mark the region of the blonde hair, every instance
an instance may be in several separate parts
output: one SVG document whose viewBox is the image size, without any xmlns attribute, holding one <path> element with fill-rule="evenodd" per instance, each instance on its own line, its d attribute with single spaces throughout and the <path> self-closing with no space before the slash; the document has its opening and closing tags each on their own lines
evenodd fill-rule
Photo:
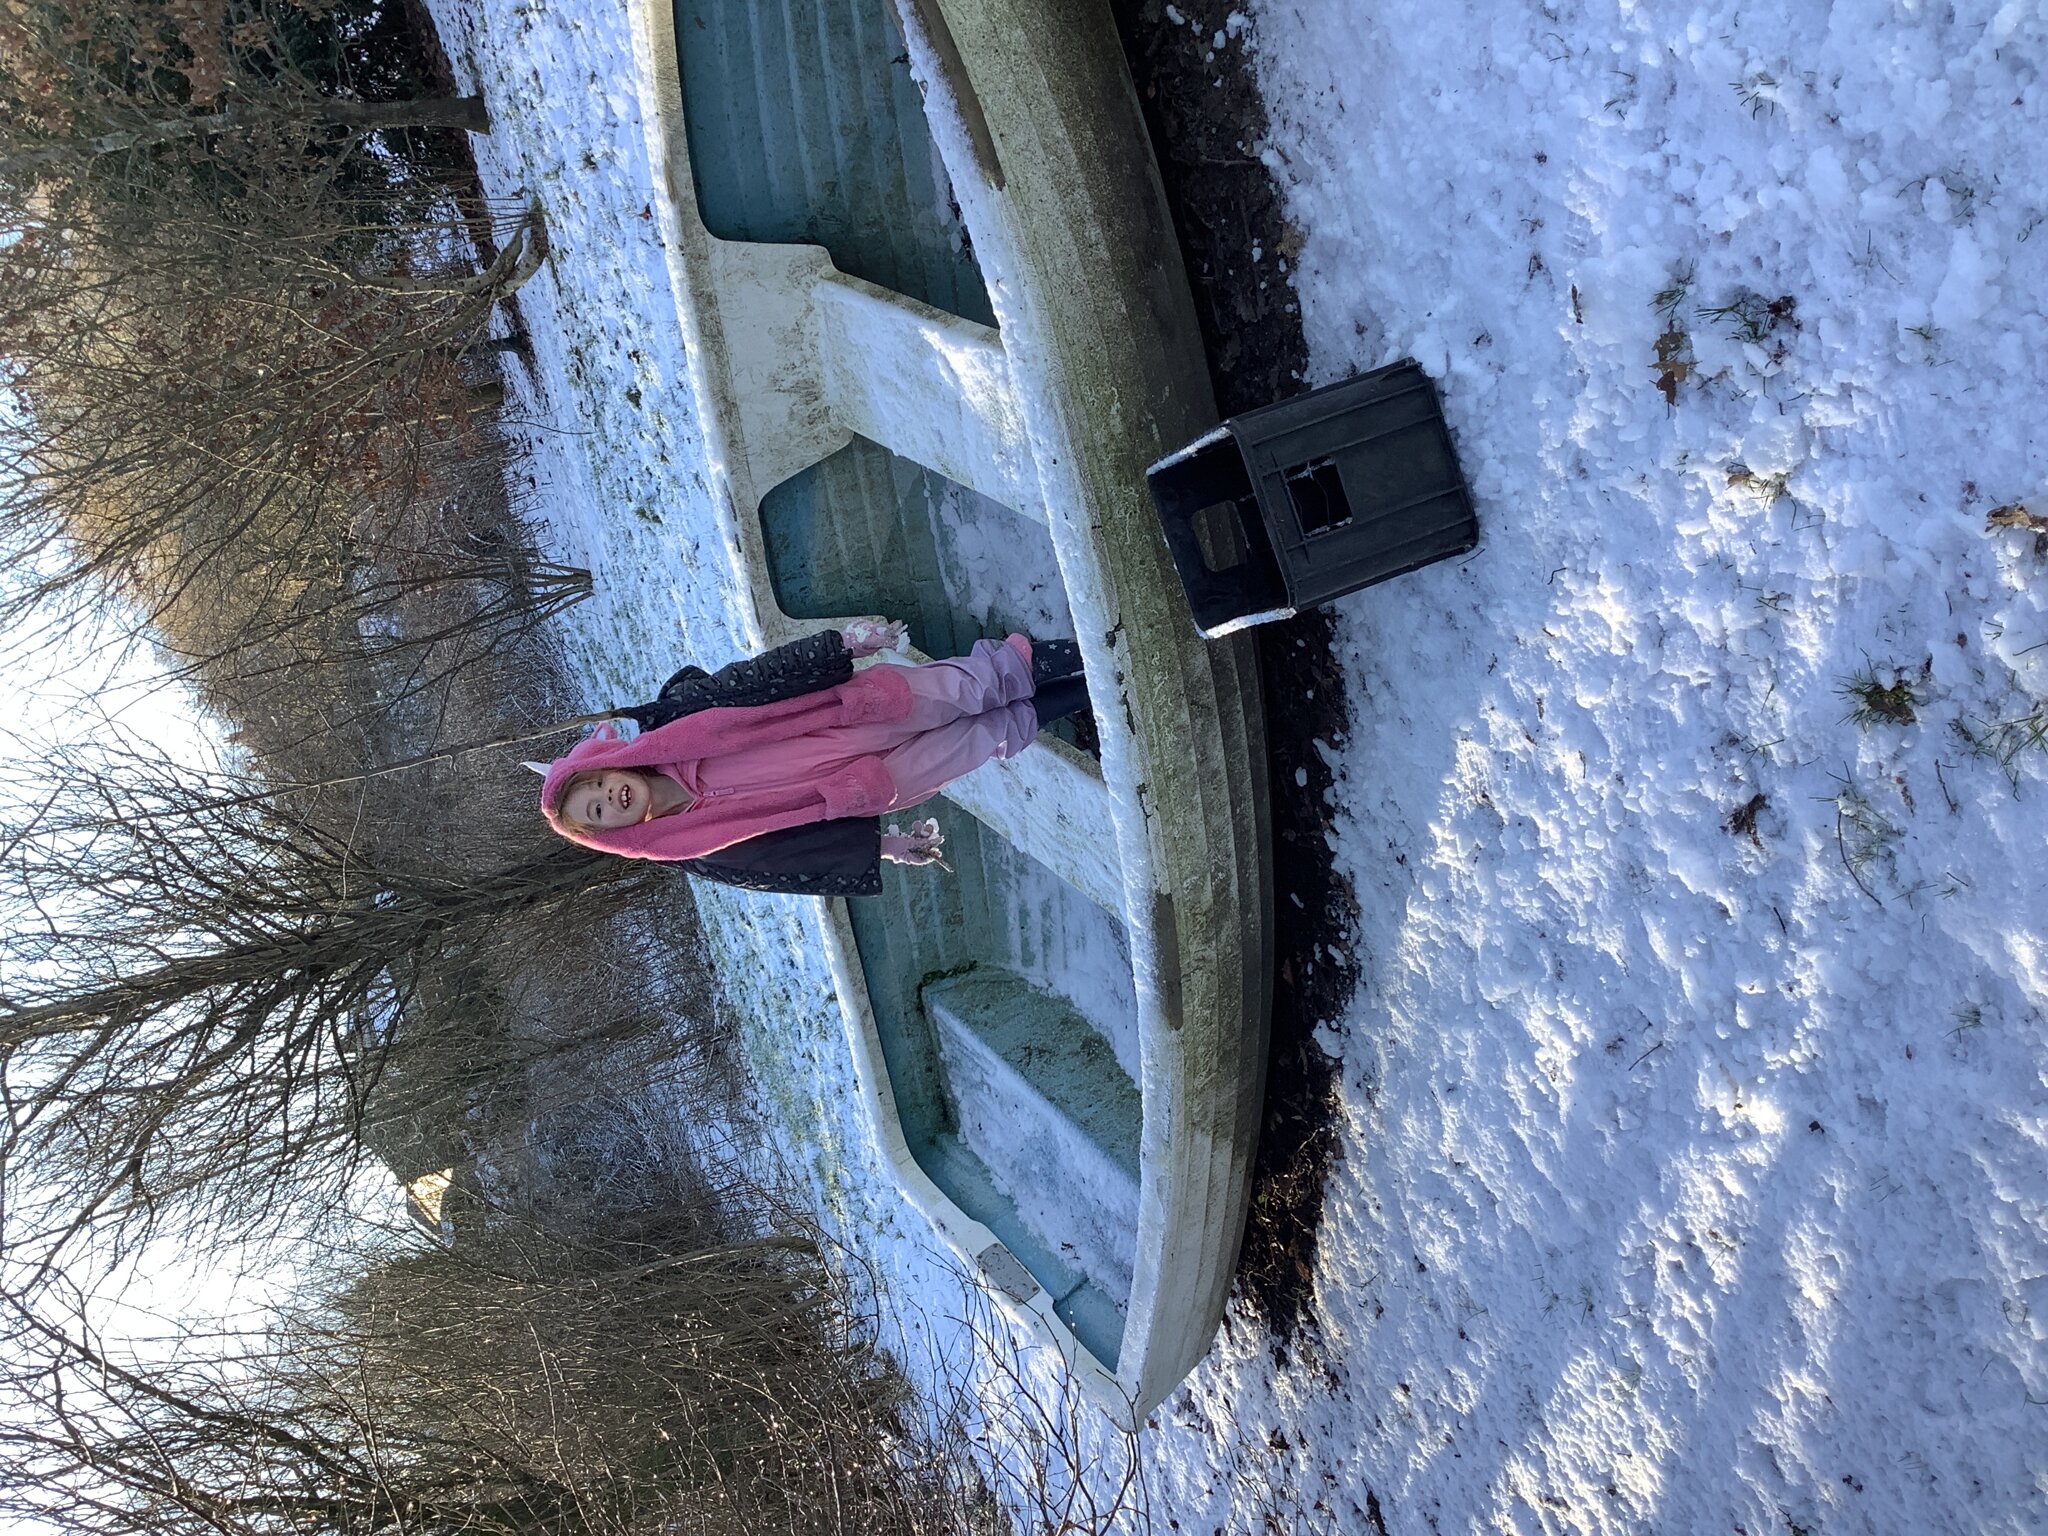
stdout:
<svg viewBox="0 0 2048 1536">
<path fill-rule="evenodd" d="M 583 832 L 603 831 L 572 813 L 570 806 L 573 795 L 579 786 L 600 779 L 606 770 L 600 769 L 584 769 L 570 775 L 562 782 L 554 808 L 556 817 L 569 823 Z"/>
</svg>

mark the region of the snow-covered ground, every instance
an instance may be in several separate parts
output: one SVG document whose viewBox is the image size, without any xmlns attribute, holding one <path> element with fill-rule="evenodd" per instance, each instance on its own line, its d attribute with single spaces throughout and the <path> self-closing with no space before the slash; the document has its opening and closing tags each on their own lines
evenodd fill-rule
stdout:
<svg viewBox="0 0 2048 1536">
<path fill-rule="evenodd" d="M 1496 5 L 1479 0 L 1259 0 L 1197 47 L 1249 51 L 1275 122 L 1264 152 L 1299 234 L 1261 259 L 1298 288 L 1318 379 L 1412 353 L 1438 378 L 1481 512 L 1482 551 L 1340 604 L 1356 729 L 1337 744 L 1340 862 L 1361 896 L 1357 1001 L 1328 1039 L 1343 1058 L 1343 1144 L 1324 1204 L 1313 1342 L 1284 1364 L 1241 1318 L 1141 1440 L 1145 1505 L 1160 1530 L 1388 1531 L 2015 1532 L 2048 1530 L 2048 834 L 2048 565 L 2031 531 L 1985 526 L 2012 502 L 2048 515 L 2048 172 L 2043 9 L 2022 1 Z M 477 145 L 489 180 L 544 204 L 556 254 L 521 299 L 538 351 L 533 471 L 554 493 L 557 544 L 599 580 L 569 639 L 599 701 L 643 692 L 684 653 L 714 663 L 748 646 L 730 617 L 731 559 L 711 536 L 619 9 L 587 0 L 435 0 L 458 61 L 488 95 L 499 127 Z M 952 1347 L 960 1280 L 892 1188 L 858 1118 L 843 1033 L 802 903 L 706 891 L 706 920 L 762 1081 L 779 1157 L 880 1277 L 886 1323 L 914 1374 Z"/>
</svg>

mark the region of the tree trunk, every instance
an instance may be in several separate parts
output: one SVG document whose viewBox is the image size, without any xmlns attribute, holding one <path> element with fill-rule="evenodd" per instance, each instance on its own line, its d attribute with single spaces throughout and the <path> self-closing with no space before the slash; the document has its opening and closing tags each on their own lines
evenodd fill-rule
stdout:
<svg viewBox="0 0 2048 1536">
<path fill-rule="evenodd" d="M 436 98 L 389 102 L 359 102 L 335 99 L 323 102 L 315 116 L 323 121 L 368 132 L 386 128 L 449 128 L 478 133 L 490 133 L 491 121 L 485 102 L 479 94 L 453 98 Z"/>
<path fill-rule="evenodd" d="M 287 976 L 308 993 L 332 978 L 416 953 L 424 942 L 479 920 L 504 917 L 586 887 L 629 877 L 623 862 L 583 849 L 548 853 L 528 863 L 482 874 L 437 896 L 400 896 L 383 904 L 367 899 L 351 912 L 310 911 L 302 924 L 281 927 L 275 934 L 173 959 L 165 965 L 45 1001 L 25 1004 L 0 999 L 0 1055 L 46 1038 L 99 1031 L 106 1023 L 154 1017 L 210 994 L 234 995 L 260 983 Z"/>
<path fill-rule="evenodd" d="M 390 128 L 448 128 L 479 133 L 491 132 L 490 115 L 481 95 L 448 98 L 432 98 L 390 102 L 363 102 L 329 98 L 286 108 L 267 103 L 237 104 L 206 115 L 171 119 L 78 142 L 45 145 L 0 156 L 0 181 L 67 162 L 95 159 L 103 155 L 189 139 L 245 125 L 301 118 L 309 124 L 324 124 L 366 133 Z"/>
</svg>

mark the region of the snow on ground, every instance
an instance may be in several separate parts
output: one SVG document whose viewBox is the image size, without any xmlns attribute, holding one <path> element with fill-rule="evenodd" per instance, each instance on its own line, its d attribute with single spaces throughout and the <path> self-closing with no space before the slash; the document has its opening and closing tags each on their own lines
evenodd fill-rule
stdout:
<svg viewBox="0 0 2048 1536">
<path fill-rule="evenodd" d="M 1338 1391 L 1219 1370 L 1198 1394 L 1208 1409 L 1268 1396 L 1303 1466 L 1376 1491 L 1390 1530 L 2040 1530 L 2048 1527 L 2048 951 L 2042 940 L 2048 751 L 2005 723 L 2041 714 L 2048 691 L 2048 570 L 2030 535 L 1984 529 L 1989 509 L 2024 498 L 2048 512 L 2048 272 L 2043 13 L 2023 4 L 1555 5 L 1529 10 L 1397 0 L 1371 7 L 1265 0 L 1253 44 L 1275 127 L 1267 151 L 1303 237 L 1295 277 L 1319 377 L 1414 354 L 1440 381 L 1482 516 L 1483 552 L 1341 605 L 1356 724 L 1341 753 L 1342 864 L 1360 891 L 1362 990 L 1344 1027 L 1346 1159 L 1329 1188 L 1318 1289 Z M 1871 674 L 1912 694 L 1900 720 L 1858 724 L 1844 687 Z M 1674 329 L 1693 361 L 1667 405 L 1652 365 Z"/>
<path fill-rule="evenodd" d="M 1319 378 L 1413 354 L 1439 379 L 1481 513 L 1482 551 L 1340 604 L 1356 724 L 1338 759 L 1342 864 L 1363 904 L 1357 1003 L 1340 1025 L 1345 1153 L 1329 1187 L 1316 1281 L 1321 1340 L 1282 1364 L 1241 1317 L 1143 1440 L 1146 1503 L 1160 1529 L 1396 1532 L 2048 1530 L 2048 951 L 2042 942 L 2048 569 L 2029 531 L 1985 530 L 1994 506 L 2048 503 L 2048 252 L 2041 10 L 2013 3 L 1494 7 L 1475 0 L 1258 0 L 1208 45 L 1251 51 L 1276 124 L 1262 151 L 1288 193 L 1300 248 L 1261 256 L 1298 288 Z M 715 663 L 747 647 L 729 616 L 730 559 L 709 535 L 687 385 L 659 251 L 621 11 L 586 0 L 437 0 L 459 67 L 482 84 L 500 126 L 478 149 L 492 185 L 542 201 L 556 254 L 521 299 L 537 346 L 532 469 L 556 494 L 555 538 L 600 584 L 569 637 L 596 701 L 644 691 L 685 653 Z M 705 891 L 706 921 L 762 1082 L 775 1153 L 878 1275 L 888 1329 L 915 1374 L 954 1346 L 959 1279 L 893 1190 L 857 1116 L 843 1035 L 802 902 Z M 1853 683 L 1896 719 L 1854 720 Z"/>
</svg>

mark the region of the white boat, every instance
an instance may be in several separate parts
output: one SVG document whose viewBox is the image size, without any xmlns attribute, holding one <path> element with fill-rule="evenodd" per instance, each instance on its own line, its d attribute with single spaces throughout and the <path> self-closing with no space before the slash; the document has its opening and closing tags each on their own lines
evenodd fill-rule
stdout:
<svg viewBox="0 0 2048 1536">
<path fill-rule="evenodd" d="M 768 646 L 860 614 L 897 612 L 934 652 L 971 637 L 944 578 L 963 519 L 980 541 L 1056 568 L 1095 702 L 1100 759 L 1058 739 L 956 784 L 948 833 L 958 877 L 894 876 L 884 897 L 822 904 L 819 919 L 875 1133 L 909 1199 L 1010 1307 L 1065 1352 L 1092 1395 L 1121 1422 L 1139 1423 L 1211 1347 L 1242 1236 L 1267 1056 L 1272 914 L 1265 753 L 1256 660 L 1248 640 L 1197 637 L 1144 489 L 1145 466 L 1214 425 L 1216 413 L 1176 241 L 1113 24 L 1097 0 L 633 0 L 640 93 L 677 316 L 693 371 L 711 482 L 757 641 Z"/>
</svg>

